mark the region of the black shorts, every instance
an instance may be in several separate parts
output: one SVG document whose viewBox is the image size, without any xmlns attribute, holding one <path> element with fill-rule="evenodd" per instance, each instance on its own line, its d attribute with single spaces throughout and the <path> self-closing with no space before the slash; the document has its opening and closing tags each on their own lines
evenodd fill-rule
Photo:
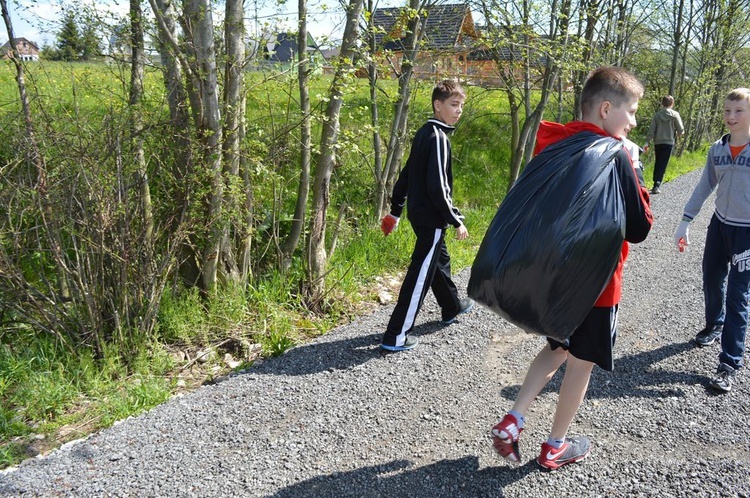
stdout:
<svg viewBox="0 0 750 498">
<path fill-rule="evenodd" d="M 593 307 L 582 323 L 566 341 L 560 342 L 550 338 L 546 338 L 553 350 L 561 347 L 578 359 L 594 363 L 606 371 L 614 370 L 613 357 L 613 349 L 616 338 L 618 305 L 611 307 Z"/>
</svg>

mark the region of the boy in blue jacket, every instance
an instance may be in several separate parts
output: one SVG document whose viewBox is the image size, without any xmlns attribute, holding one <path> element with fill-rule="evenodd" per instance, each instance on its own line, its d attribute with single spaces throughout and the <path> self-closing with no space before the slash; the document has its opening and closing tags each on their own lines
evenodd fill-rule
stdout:
<svg viewBox="0 0 750 498">
<path fill-rule="evenodd" d="M 402 351 L 411 349 L 417 345 L 417 339 L 409 335 L 427 292 L 431 288 L 442 311 L 442 323 L 447 325 L 454 322 L 458 315 L 469 311 L 475 303 L 467 298 L 459 299 L 457 289 L 451 277 L 450 258 L 444 240 L 448 225 L 456 227 L 456 239 L 461 240 L 468 238 L 468 232 L 463 223 L 464 218 L 452 202 L 452 183 L 451 144 L 448 136 L 461 116 L 466 94 L 456 81 L 447 80 L 435 85 L 432 95 L 433 117 L 415 133 L 409 157 L 394 186 L 391 202 L 391 212 L 382 219 L 381 228 L 386 236 L 395 229 L 407 200 L 408 217 L 416 236 L 416 242 L 408 269 L 400 290 L 399 297 L 382 340 L 381 348 L 388 351 Z"/>
</svg>

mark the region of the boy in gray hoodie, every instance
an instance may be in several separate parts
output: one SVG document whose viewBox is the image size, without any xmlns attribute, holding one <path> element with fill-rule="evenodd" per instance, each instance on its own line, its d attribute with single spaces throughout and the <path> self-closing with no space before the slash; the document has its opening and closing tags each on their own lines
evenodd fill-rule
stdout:
<svg viewBox="0 0 750 498">
<path fill-rule="evenodd" d="M 684 127 L 679 113 L 673 109 L 674 103 L 674 99 L 670 94 L 662 98 L 662 109 L 656 112 L 652 119 L 651 125 L 646 137 L 646 143 L 644 147 L 645 153 L 648 153 L 650 144 L 653 140 L 655 152 L 655 162 L 653 174 L 653 187 L 651 191 L 652 194 L 659 194 L 662 181 L 675 143 L 676 134 L 682 135 L 684 132 Z"/>
<path fill-rule="evenodd" d="M 719 338 L 721 347 L 716 375 L 708 385 L 719 392 L 729 392 L 732 388 L 736 373 L 744 364 L 745 342 L 748 322 L 750 291 L 750 203 L 746 194 L 750 189 L 750 100 L 750 88 L 737 88 L 728 93 L 724 101 L 723 120 L 728 133 L 711 145 L 702 175 L 684 209 L 682 220 L 675 234 L 675 244 L 681 252 L 689 245 L 689 225 L 699 213 L 706 200 L 715 190 L 714 212 L 707 229 L 702 264 L 706 327 L 695 336 L 694 342 L 700 346 L 710 346 Z"/>
</svg>

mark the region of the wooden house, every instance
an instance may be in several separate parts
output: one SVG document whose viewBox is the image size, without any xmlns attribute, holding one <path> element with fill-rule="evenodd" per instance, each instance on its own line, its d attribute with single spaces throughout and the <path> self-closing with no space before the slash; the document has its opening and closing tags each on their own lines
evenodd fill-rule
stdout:
<svg viewBox="0 0 750 498">
<path fill-rule="evenodd" d="M 37 44 L 22 37 L 20 38 L 15 38 L 14 41 L 21 60 L 26 61 L 39 61 L 39 48 Z M 11 57 L 12 52 L 10 42 L 7 42 L 0 47 L 0 59 L 7 59 Z"/>
<path fill-rule="evenodd" d="M 499 47 L 489 48 L 483 43 L 482 28 L 475 25 L 469 4 L 443 4 L 431 6 L 427 12 L 422 14 L 427 16 L 422 44 L 418 51 L 414 71 L 415 77 L 438 79 L 455 77 L 464 82 L 485 86 L 496 86 L 501 84 L 498 64 L 504 65 L 503 70 L 519 71 L 515 66 L 524 58 L 520 50 L 507 47 Z M 380 8 L 373 13 L 373 23 L 376 28 L 376 45 L 378 53 L 387 58 L 390 66 L 399 70 L 404 53 L 408 15 L 404 8 Z M 396 76 L 395 69 L 391 76 Z"/>
<path fill-rule="evenodd" d="M 416 77 L 428 78 L 459 77 L 468 73 L 469 54 L 477 47 L 478 38 L 469 4 L 443 4 L 431 6 L 428 11 L 422 13 L 426 18 L 423 37 L 414 66 L 414 73 Z M 407 11 L 403 8 L 377 8 L 373 14 L 373 24 L 376 28 L 376 46 L 378 51 L 388 57 L 390 65 L 395 68 L 400 68 L 403 57 L 409 19 Z"/>
</svg>

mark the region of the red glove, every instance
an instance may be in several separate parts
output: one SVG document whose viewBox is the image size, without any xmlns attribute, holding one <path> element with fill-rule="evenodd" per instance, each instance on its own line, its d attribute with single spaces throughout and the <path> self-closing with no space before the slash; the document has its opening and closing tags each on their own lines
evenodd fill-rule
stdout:
<svg viewBox="0 0 750 498">
<path fill-rule="evenodd" d="M 390 214 L 389 214 L 382 218 L 381 223 L 381 229 L 386 237 L 397 227 L 400 219 L 396 217 Z"/>
</svg>

